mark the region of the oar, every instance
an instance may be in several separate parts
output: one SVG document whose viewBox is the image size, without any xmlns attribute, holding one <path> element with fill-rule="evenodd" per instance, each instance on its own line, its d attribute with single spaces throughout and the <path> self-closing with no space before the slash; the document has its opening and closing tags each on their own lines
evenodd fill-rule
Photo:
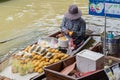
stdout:
<svg viewBox="0 0 120 80">
<path fill-rule="evenodd" d="M 14 40 L 27 35 L 30 33 L 35 32 L 33 31 L 31 32 L 29 32 L 29 33 L 18 36 L 12 38 L 2 41 L 0 41 L 0 45 L 1 44 Z"/>
<path fill-rule="evenodd" d="M 19 36 L 12 38 L 2 41 L 0 41 L 0 44 L 6 43 L 6 42 L 14 40 L 23 36 L 25 35 L 20 35 L 22 36 Z"/>
<path fill-rule="evenodd" d="M 87 34 L 85 35 L 92 36 L 101 36 L 101 34 Z"/>
</svg>

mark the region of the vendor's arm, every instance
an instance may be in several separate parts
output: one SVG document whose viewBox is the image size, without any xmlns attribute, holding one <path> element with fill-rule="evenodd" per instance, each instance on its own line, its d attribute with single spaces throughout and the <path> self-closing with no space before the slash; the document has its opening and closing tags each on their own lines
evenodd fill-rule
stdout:
<svg viewBox="0 0 120 80">
<path fill-rule="evenodd" d="M 61 27 L 61 32 L 63 32 L 63 33 L 66 37 L 70 37 L 69 34 L 68 26 L 66 26 L 66 22 L 67 20 L 64 16 Z"/>
</svg>

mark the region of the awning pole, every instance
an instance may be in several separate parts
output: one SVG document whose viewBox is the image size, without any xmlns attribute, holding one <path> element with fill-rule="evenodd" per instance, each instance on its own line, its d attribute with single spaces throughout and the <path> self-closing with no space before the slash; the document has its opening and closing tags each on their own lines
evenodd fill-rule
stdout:
<svg viewBox="0 0 120 80">
<path fill-rule="evenodd" d="M 104 42 L 103 47 L 103 51 L 104 55 L 108 56 L 107 55 L 106 50 L 107 52 L 106 45 L 106 18 L 105 5 L 105 0 L 104 1 L 104 13 L 105 17 L 104 21 L 105 19 L 104 26 L 104 40 L 103 44 Z"/>
</svg>

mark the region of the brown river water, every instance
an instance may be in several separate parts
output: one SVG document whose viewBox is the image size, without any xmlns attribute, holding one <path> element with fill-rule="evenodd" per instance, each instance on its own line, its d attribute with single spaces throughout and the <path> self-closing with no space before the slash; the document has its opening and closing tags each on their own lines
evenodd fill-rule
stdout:
<svg viewBox="0 0 120 80">
<path fill-rule="evenodd" d="M 0 43 L 0 55 L 6 54 L 7 52 L 12 51 L 19 49 L 21 49 L 30 44 L 36 41 L 42 36 L 47 36 L 45 35 L 51 34 L 57 30 L 58 30 L 65 12 L 67 11 L 69 5 L 72 4 L 77 4 L 82 11 L 83 15 L 82 17 L 86 20 L 87 24 L 87 28 L 92 30 L 97 33 L 99 33 L 103 31 L 104 23 L 104 17 L 100 17 L 88 15 L 88 6 L 89 0 L 50 0 L 0 0 L 0 42 L 11 39 L 10 40 L 10 41 L 4 43 Z M 108 29 L 120 30 L 119 25 L 120 27 L 120 20 L 118 19 L 111 18 L 107 18 L 107 25 Z M 112 21 L 113 23 L 110 22 Z"/>
</svg>

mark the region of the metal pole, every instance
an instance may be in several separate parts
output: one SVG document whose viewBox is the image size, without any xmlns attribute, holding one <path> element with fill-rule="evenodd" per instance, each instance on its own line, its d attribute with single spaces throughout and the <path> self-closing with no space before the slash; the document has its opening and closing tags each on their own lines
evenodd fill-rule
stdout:
<svg viewBox="0 0 120 80">
<path fill-rule="evenodd" d="M 103 51 L 104 55 L 108 56 L 107 55 L 106 50 L 107 52 L 106 45 L 106 18 L 105 5 L 105 0 L 104 1 L 104 12 L 105 16 L 104 14 L 105 18 L 104 21 L 105 19 L 104 28 L 104 43 L 103 41 L 104 45 L 103 43 L 104 47 L 103 45 Z"/>
</svg>

